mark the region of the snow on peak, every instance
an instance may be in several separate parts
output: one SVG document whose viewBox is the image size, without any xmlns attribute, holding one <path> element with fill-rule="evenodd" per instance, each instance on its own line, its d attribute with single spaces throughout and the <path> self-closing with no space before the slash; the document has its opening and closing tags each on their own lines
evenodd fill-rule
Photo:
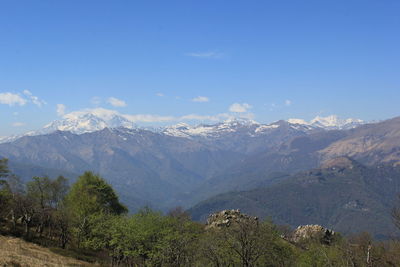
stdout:
<svg viewBox="0 0 400 267">
<path fill-rule="evenodd" d="M 230 118 L 222 122 L 223 125 L 236 126 L 241 126 L 245 125 L 249 126 L 254 125 L 258 125 L 259 123 L 253 120 L 246 118 L 240 118 L 232 117 L 234 118 Z"/>
<path fill-rule="evenodd" d="M 302 119 L 288 119 L 287 122 L 289 122 L 291 124 L 296 124 L 305 125 L 309 125 L 309 123 Z"/>
<path fill-rule="evenodd" d="M 318 127 L 329 129 L 348 129 L 353 128 L 359 125 L 365 123 L 362 121 L 363 120 L 350 118 L 346 119 L 341 119 L 336 115 L 329 115 L 331 116 L 324 117 L 318 116 L 312 120 L 310 121 L 311 125 Z"/>
<path fill-rule="evenodd" d="M 302 119 L 291 119 L 287 120 L 289 123 L 294 124 L 305 125 L 314 127 L 318 128 L 329 129 L 350 129 L 355 127 L 364 123 L 364 121 L 363 120 L 350 118 L 346 119 L 341 119 L 336 115 L 331 115 L 326 117 L 318 116 L 316 117 L 309 122 L 306 121 Z"/>
<path fill-rule="evenodd" d="M 364 123 L 361 119 L 341 119 L 334 115 L 325 117 L 317 116 L 309 122 L 302 119 L 290 119 L 286 121 L 280 121 L 269 124 L 261 124 L 251 119 L 239 118 L 233 118 L 214 124 L 202 124 L 194 126 L 182 122 L 171 126 L 155 128 L 139 128 L 142 129 L 172 136 L 189 138 L 194 137 L 219 138 L 224 134 L 237 132 L 238 133 L 254 136 L 270 133 L 281 127 L 289 127 L 295 130 L 305 132 L 317 129 L 325 129 L 329 130 L 336 129 L 350 129 Z M 107 128 L 117 128 L 138 129 L 129 115 L 120 114 L 117 111 L 99 108 L 73 112 L 64 115 L 62 119 L 53 122 L 47 125 L 41 130 L 27 133 L 23 135 L 4 137 L 0 137 L 0 143 L 11 142 L 23 136 L 31 136 L 51 133 L 57 131 L 68 131 L 76 134 L 80 134 L 98 131 Z"/>
<path fill-rule="evenodd" d="M 223 122 L 215 124 L 210 125 L 206 124 L 202 124 L 195 126 L 191 126 L 185 123 L 181 123 L 171 126 L 165 127 L 163 133 L 171 136 L 184 137 L 202 136 L 203 137 L 216 137 L 223 133 L 234 132 L 241 128 L 247 128 L 260 125 L 258 123 L 252 120 L 244 119 L 239 119 L 236 118 L 232 119 L 228 119 Z"/>
<path fill-rule="evenodd" d="M 45 126 L 42 130 L 38 131 L 39 134 L 53 132 L 58 130 L 61 131 L 69 131 L 73 133 L 80 134 L 97 131 L 101 130 L 105 128 L 115 128 L 122 127 L 132 129 L 136 128 L 135 124 L 126 118 L 113 111 L 100 108 L 96 109 L 74 112 L 65 115 L 62 120 L 58 120 L 51 123 Z"/>
<path fill-rule="evenodd" d="M 279 128 L 281 126 L 278 124 L 271 124 L 267 125 L 261 125 L 255 129 L 255 133 L 262 133 L 270 130 L 273 129 Z"/>
</svg>

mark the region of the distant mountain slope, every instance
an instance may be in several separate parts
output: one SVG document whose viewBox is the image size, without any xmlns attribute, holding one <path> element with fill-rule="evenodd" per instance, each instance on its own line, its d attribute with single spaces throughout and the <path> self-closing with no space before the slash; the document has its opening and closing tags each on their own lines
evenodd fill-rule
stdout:
<svg viewBox="0 0 400 267">
<path fill-rule="evenodd" d="M 270 146 L 258 153 L 254 153 L 245 158 L 230 168 L 218 173 L 209 179 L 205 181 L 191 193 L 188 202 L 193 205 L 200 201 L 217 194 L 234 190 L 247 190 L 276 183 L 283 179 L 288 175 L 300 171 L 317 167 L 320 163 L 317 152 L 321 149 L 326 147 L 332 143 L 343 138 L 348 134 L 344 131 L 318 131 L 302 135 L 290 133 L 292 129 L 288 123 L 281 121 L 281 126 L 277 132 L 275 138 L 271 138 L 270 142 L 276 140 L 280 140 L 280 142 Z"/>
<path fill-rule="evenodd" d="M 321 150 L 320 153 L 322 160 L 325 160 L 341 156 L 349 156 L 361 161 L 366 164 L 375 164 L 383 162 L 400 164 L 400 117 L 395 118 L 378 123 L 363 125 L 354 129 L 350 130 L 348 136 L 336 142 Z"/>
<path fill-rule="evenodd" d="M 163 203 L 175 193 L 185 191 L 188 187 L 195 186 L 207 173 L 225 166 L 238 157 L 235 153 L 218 150 L 190 140 L 163 135 L 143 130 L 115 129 L 105 129 L 101 131 L 79 135 L 59 131 L 52 134 L 26 137 L 21 138 L 11 143 L 0 144 L 0 155 L 9 158 L 11 162 L 22 163 L 30 165 L 41 166 L 79 174 L 86 170 L 92 170 L 101 174 L 105 177 L 124 195 L 128 195 L 154 203 Z"/>
<path fill-rule="evenodd" d="M 230 168 L 248 156 L 267 150 L 276 151 L 286 142 L 294 137 L 307 135 L 312 132 L 324 131 L 305 127 L 301 127 L 281 121 L 268 128 L 264 128 L 256 133 L 260 125 L 245 121 L 234 120 L 208 127 L 215 128 L 212 135 L 205 136 L 201 135 L 183 137 L 137 128 L 105 128 L 99 131 L 77 134 L 66 131 L 58 131 L 47 134 L 20 137 L 12 142 L 0 144 L 0 156 L 9 158 L 11 162 L 50 169 L 79 174 L 87 170 L 98 172 L 114 185 L 121 195 L 122 199 L 132 198 L 141 199 L 144 203 L 163 208 L 186 204 L 186 196 L 203 182 Z"/>
<path fill-rule="evenodd" d="M 400 167 L 394 167 L 390 165 L 380 165 L 372 167 L 366 167 L 348 158 L 340 158 L 327 162 L 323 167 L 300 173 L 287 178 L 279 183 L 270 186 L 247 191 L 234 192 L 218 195 L 196 205 L 189 210 L 195 220 L 204 220 L 209 213 L 224 209 L 240 209 L 246 213 L 262 217 L 271 217 L 275 222 L 294 226 L 308 224 L 319 224 L 344 233 L 349 233 L 361 231 L 368 231 L 378 237 L 388 237 L 396 231 L 390 217 L 390 211 L 394 202 L 396 193 L 400 193 Z"/>
<path fill-rule="evenodd" d="M 128 206 L 134 209 L 139 205 L 148 204 L 161 209 L 167 209 L 178 205 L 187 207 L 216 194 L 236 190 L 246 190 L 276 183 L 295 172 L 317 167 L 322 161 L 331 158 L 325 150 L 357 133 L 364 134 L 357 129 L 373 129 L 381 124 L 361 126 L 350 130 L 325 130 L 329 129 L 345 129 L 355 127 L 363 122 L 356 119 L 341 120 L 334 116 L 316 119 L 310 122 L 299 120 L 279 121 L 269 124 L 260 124 L 251 120 L 232 119 L 217 124 L 192 126 L 184 124 L 158 129 L 144 129 L 132 124 L 128 116 L 105 110 L 90 110 L 86 112 L 71 113 L 62 120 L 52 123 L 41 132 L 31 133 L 25 136 L 0 144 L 0 157 L 8 157 L 10 161 L 21 166 L 26 165 L 28 170 L 18 170 L 26 176 L 34 173 L 29 170 L 30 166 L 46 169 L 51 173 L 58 170 L 64 173 L 79 174 L 87 170 L 98 172 L 110 182 L 127 202 Z M 376 160 L 371 163 L 378 163 L 380 156 L 372 147 L 366 154 L 356 158 L 364 163 L 370 163 L 363 160 L 369 155 Z M 397 155 L 397 142 L 388 141 L 387 151 L 391 157 Z M 396 120 L 387 121 L 393 129 L 400 128 L 398 124 L 392 125 Z M 384 135 L 381 139 L 392 138 L 392 135 Z M 370 136 L 369 131 L 365 130 L 365 136 Z"/>
</svg>

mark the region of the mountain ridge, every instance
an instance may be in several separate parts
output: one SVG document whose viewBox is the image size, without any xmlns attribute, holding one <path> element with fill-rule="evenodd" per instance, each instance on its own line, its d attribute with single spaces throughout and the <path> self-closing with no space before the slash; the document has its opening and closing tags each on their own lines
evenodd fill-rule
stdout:
<svg viewBox="0 0 400 267">
<path fill-rule="evenodd" d="M 106 128 L 144 129 L 172 136 L 190 138 L 213 138 L 224 132 L 231 132 L 244 127 L 252 130 L 250 134 L 257 135 L 280 126 L 280 121 L 264 124 L 259 123 L 253 120 L 240 118 L 231 118 L 224 121 L 213 124 L 204 124 L 192 125 L 181 122 L 174 125 L 162 127 L 140 127 L 133 122 L 127 115 L 119 114 L 118 112 L 101 108 L 89 110 L 74 112 L 64 115 L 63 119 L 54 121 L 44 126 L 42 129 L 28 132 L 24 134 L 8 136 L 4 136 L 0 138 L 0 143 L 12 142 L 24 136 L 33 136 L 47 134 L 57 131 L 68 131 L 77 134 L 83 134 L 102 130 Z M 318 116 L 309 122 L 299 119 L 289 119 L 285 121 L 293 127 L 311 131 L 321 129 L 327 130 L 342 129 L 350 129 L 365 123 L 361 120 L 357 119 L 340 119 L 335 115 L 330 116 L 324 117 Z"/>
<path fill-rule="evenodd" d="M 318 224 L 335 229 L 345 234 L 349 234 L 364 231 L 372 233 L 375 237 L 384 239 L 391 238 L 396 229 L 391 220 L 391 210 L 395 202 L 396 195 L 400 190 L 400 168 L 387 165 L 366 166 L 348 157 L 343 157 L 322 167 L 300 172 L 287 177 L 279 182 L 272 185 L 249 190 L 228 192 L 214 196 L 195 205 L 187 211 L 192 214 L 193 219 L 203 221 L 210 212 L 227 209 L 239 209 L 248 214 L 262 218 L 271 217 L 276 223 L 294 226 L 308 224 Z"/>
</svg>

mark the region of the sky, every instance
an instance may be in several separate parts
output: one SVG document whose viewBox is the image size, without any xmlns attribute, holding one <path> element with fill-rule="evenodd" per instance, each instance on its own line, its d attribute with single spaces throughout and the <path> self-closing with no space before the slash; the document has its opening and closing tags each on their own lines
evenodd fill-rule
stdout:
<svg viewBox="0 0 400 267">
<path fill-rule="evenodd" d="M 0 137 L 37 129 L 72 112 L 100 108 L 117 111 L 122 114 L 133 115 L 138 124 L 174 124 L 182 120 L 191 123 L 214 122 L 231 116 L 251 118 L 262 123 L 272 122 L 280 119 L 299 118 L 309 120 L 318 115 L 323 116 L 334 114 L 344 118 L 352 117 L 367 120 L 379 120 L 400 116 L 400 0 L 344 0 L 228 1 L 186 1 L 76 0 L 61 1 L 0 0 Z"/>
</svg>

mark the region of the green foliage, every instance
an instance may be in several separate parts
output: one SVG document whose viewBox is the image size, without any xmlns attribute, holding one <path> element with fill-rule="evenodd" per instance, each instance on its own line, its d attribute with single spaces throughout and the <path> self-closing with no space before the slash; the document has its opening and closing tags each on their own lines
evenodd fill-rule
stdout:
<svg viewBox="0 0 400 267">
<path fill-rule="evenodd" d="M 66 200 L 67 208 L 73 224 L 73 228 L 78 240 L 78 246 L 80 246 L 83 241 L 91 235 L 91 231 L 90 227 L 93 220 L 95 220 L 97 216 L 101 214 L 112 215 L 119 215 L 127 212 L 127 208 L 119 202 L 118 197 L 111 186 L 102 178 L 98 175 L 96 175 L 91 172 L 86 172 L 78 178 L 77 182 L 73 184 L 67 196 Z"/>
<path fill-rule="evenodd" d="M 161 213 L 146 208 L 141 210 L 136 214 L 132 216 L 120 216 L 103 214 L 93 215 L 90 220 L 91 224 L 91 230 L 84 244 L 86 247 L 98 250 L 106 249 L 114 264 L 120 264 L 118 263 L 157 266 L 193 266 L 195 260 L 197 239 L 204 229 L 200 225 L 182 217 L 163 216 Z"/>
<path fill-rule="evenodd" d="M 86 172 L 81 176 L 79 177 L 76 183 L 72 186 L 67 198 L 67 202 L 73 213 L 79 217 L 85 217 L 91 214 L 100 212 L 110 214 L 114 214 L 118 215 L 127 212 L 127 208 L 119 202 L 118 197 L 111 186 L 102 178 L 98 175 L 96 175 L 91 172 Z"/>
<path fill-rule="evenodd" d="M 267 221 L 260 223 L 253 221 L 243 221 L 224 228 L 210 229 L 202 237 L 200 242 L 201 246 L 201 252 L 204 258 L 203 263 L 207 266 L 290 266 L 295 260 L 295 248 L 287 242 L 280 238 L 274 226 L 271 222 Z"/>
</svg>

